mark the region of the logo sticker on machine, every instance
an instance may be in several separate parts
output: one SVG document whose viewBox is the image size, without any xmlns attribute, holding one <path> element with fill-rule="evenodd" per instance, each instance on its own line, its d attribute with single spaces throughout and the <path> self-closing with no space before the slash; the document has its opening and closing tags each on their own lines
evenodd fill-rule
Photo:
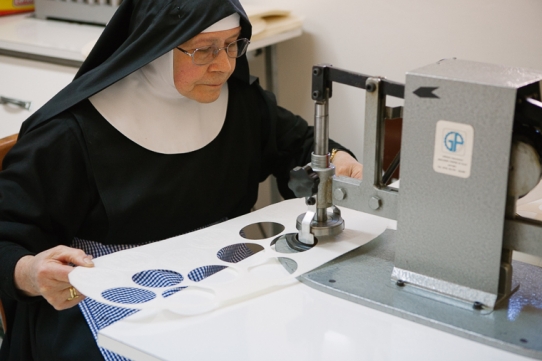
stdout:
<svg viewBox="0 0 542 361">
<path fill-rule="evenodd" d="M 474 138 L 474 129 L 471 125 L 443 120 L 439 120 L 436 125 L 435 148 L 434 153 L 433 168 L 436 172 L 463 178 L 467 178 L 470 176 L 472 160 L 472 154 Z"/>
</svg>

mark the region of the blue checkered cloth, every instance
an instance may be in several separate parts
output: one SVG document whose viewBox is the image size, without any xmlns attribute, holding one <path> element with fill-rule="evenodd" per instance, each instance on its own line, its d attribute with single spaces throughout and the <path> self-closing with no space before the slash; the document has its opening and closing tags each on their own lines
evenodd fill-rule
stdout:
<svg viewBox="0 0 542 361">
<path fill-rule="evenodd" d="M 86 297 L 79 305 L 81 311 L 91 330 L 96 342 L 98 331 L 118 321 L 139 311 L 138 309 L 132 309 L 107 305 Z M 139 272 L 132 277 L 133 281 L 138 285 L 151 288 L 158 287 L 174 287 L 163 292 L 162 297 L 167 297 L 187 287 L 177 286 L 184 279 L 182 275 L 174 271 L 160 269 L 162 270 L 147 270 Z M 120 287 L 102 292 L 104 298 L 116 303 L 134 304 L 147 302 L 156 296 L 153 292 L 138 287 Z M 140 246 L 143 244 L 129 245 L 106 245 L 92 241 L 74 238 L 71 246 L 82 250 L 96 258 L 116 252 Z M 227 262 L 236 263 L 254 254 L 244 243 L 226 246 L 217 253 L 218 258 Z M 211 265 L 197 268 L 191 271 L 187 276 L 190 280 L 198 282 L 227 267 L 220 265 Z M 99 347 L 105 361 L 131 361 L 126 358 L 103 348 Z"/>
</svg>

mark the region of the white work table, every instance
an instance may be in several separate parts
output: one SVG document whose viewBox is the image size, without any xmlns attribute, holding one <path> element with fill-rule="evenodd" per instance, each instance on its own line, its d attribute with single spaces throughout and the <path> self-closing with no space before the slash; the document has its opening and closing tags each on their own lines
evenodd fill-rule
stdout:
<svg viewBox="0 0 542 361">
<path fill-rule="evenodd" d="M 247 361 L 251 360 L 342 361 L 356 360 L 403 361 L 437 360 L 442 361 L 471 360 L 512 361 L 529 359 L 438 330 L 323 293 L 303 284 L 298 284 L 261 296 L 245 302 L 204 315 L 184 318 L 169 312 L 155 313 L 143 311 L 100 331 L 99 338 L 100 345 L 134 360 L 226 360 Z"/>
</svg>

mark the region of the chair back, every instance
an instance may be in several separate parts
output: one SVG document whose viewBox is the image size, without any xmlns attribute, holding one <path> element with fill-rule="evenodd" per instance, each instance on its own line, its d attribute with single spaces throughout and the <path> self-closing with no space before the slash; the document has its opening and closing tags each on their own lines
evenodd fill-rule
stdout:
<svg viewBox="0 0 542 361">
<path fill-rule="evenodd" d="M 2 170 L 2 163 L 5 156 L 9 150 L 13 147 L 17 140 L 18 134 L 14 134 L 1 139 L 0 140 L 0 170 Z"/>
<path fill-rule="evenodd" d="M 1 299 L 0 301 L 0 312 L 1 326 L 4 334 L 8 333 L 7 332 L 7 320 L 5 312 L 3 306 Z"/>
</svg>

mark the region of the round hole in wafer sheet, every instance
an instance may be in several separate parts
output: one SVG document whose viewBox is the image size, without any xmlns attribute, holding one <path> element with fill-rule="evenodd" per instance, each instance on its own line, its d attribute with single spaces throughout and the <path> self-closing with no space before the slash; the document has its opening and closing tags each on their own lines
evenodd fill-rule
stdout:
<svg viewBox="0 0 542 361">
<path fill-rule="evenodd" d="M 119 287 L 108 289 L 102 292 L 102 297 L 107 300 L 111 302 L 124 305 L 131 304 L 139 304 L 148 302 L 156 298 L 156 294 L 153 292 L 148 290 L 132 287 Z"/>
<path fill-rule="evenodd" d="M 236 244 L 229 245 L 220 249 L 217 253 L 217 257 L 221 260 L 225 262 L 232 263 L 237 263 L 255 254 L 264 250 L 264 247 L 260 245 L 252 243 L 240 243 Z"/>
<path fill-rule="evenodd" d="M 207 285 L 221 284 L 233 281 L 238 278 L 238 274 L 236 270 L 227 266 L 219 265 L 211 265 L 199 267 L 189 272 L 188 277 L 191 280 L 195 282 L 200 282 Z"/>
<path fill-rule="evenodd" d="M 177 287 L 170 289 L 166 290 L 162 293 L 162 297 L 166 298 L 171 296 L 177 293 L 178 292 L 183 290 L 187 288 L 188 287 Z"/>
<path fill-rule="evenodd" d="M 285 228 L 282 224 L 274 222 L 256 222 L 248 225 L 242 228 L 239 233 L 243 238 L 254 240 L 259 240 L 268 238 L 273 237 L 283 232 Z"/>
<path fill-rule="evenodd" d="M 159 269 L 155 269 L 153 270 L 148 270 L 142 271 L 137 273 L 132 276 L 132 280 L 137 284 L 141 286 L 154 288 L 167 287 L 171 287 L 177 285 L 183 281 L 183 276 L 179 273 L 171 270 Z"/>
</svg>

